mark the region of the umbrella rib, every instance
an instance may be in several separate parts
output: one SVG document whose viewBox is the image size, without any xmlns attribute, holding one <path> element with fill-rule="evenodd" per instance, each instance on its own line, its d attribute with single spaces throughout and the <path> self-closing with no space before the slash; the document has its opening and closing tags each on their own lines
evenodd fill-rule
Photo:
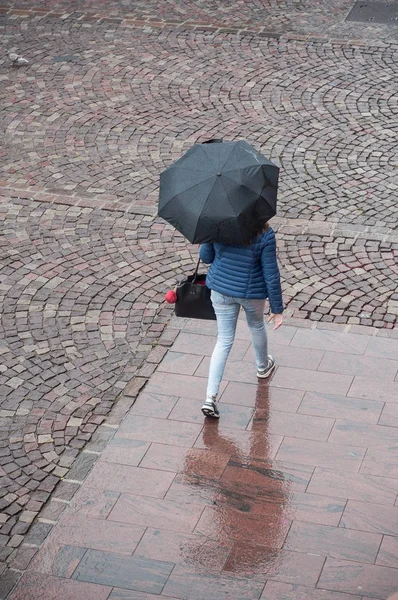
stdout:
<svg viewBox="0 0 398 600">
<path fill-rule="evenodd" d="M 237 216 L 237 212 L 234 206 L 230 203 L 230 207 L 231 207 L 234 213 L 235 219 Z M 228 198 L 228 191 L 225 186 L 223 180 L 222 182 L 222 178 L 220 178 L 225 192 Z"/>
<path fill-rule="evenodd" d="M 167 200 L 162 206 L 161 210 L 163 210 L 170 202 L 174 200 L 177 195 L 178 197 L 181 193 L 185 193 L 199 186 L 199 187 L 203 185 L 203 184 L 211 178 L 209 176 L 207 179 L 199 183 L 196 183 L 187 188 L 180 191 Z M 194 199 L 198 196 L 196 195 L 195 194 Z"/>
<path fill-rule="evenodd" d="M 233 146 L 231 149 L 231 150 L 225 160 L 222 166 L 220 167 L 219 172 L 222 172 L 223 168 L 230 158 L 233 151 L 235 150 L 236 146 Z"/>
<path fill-rule="evenodd" d="M 245 189 L 252 193 L 254 193 L 252 192 L 258 193 L 254 191 L 256 190 L 253 190 L 247 186 L 242 184 L 241 185 L 242 189 Z M 262 197 L 264 201 L 266 201 L 269 205 L 269 201 L 266 198 Z M 269 206 L 272 208 L 272 205 Z"/>
<path fill-rule="evenodd" d="M 256 192 L 256 190 L 251 188 L 248 184 L 239 183 L 240 186 L 252 192 Z M 236 183 L 236 180 L 223 173 L 228 179 L 234 183 Z M 269 183 L 269 181 L 266 177 L 266 182 L 271 186 L 269 187 L 274 187 Z M 263 185 L 262 189 L 263 191 L 265 187 L 267 187 L 269 186 Z M 251 181 L 247 182 L 250 183 L 250 182 Z"/>
<path fill-rule="evenodd" d="M 198 167 L 194 168 L 189 165 L 172 165 L 167 169 L 168 171 L 177 170 L 178 173 L 182 170 L 184 170 L 196 173 L 201 172 L 201 173 L 206 171 L 205 167 L 198 168 Z M 209 169 L 209 173 L 214 173 L 214 166 L 211 171 Z"/>
</svg>

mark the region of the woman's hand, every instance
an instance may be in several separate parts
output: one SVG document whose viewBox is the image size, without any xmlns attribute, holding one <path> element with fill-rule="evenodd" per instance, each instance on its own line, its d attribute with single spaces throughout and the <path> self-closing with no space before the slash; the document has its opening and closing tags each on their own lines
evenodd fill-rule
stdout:
<svg viewBox="0 0 398 600">
<path fill-rule="evenodd" d="M 274 323 L 274 330 L 275 330 L 281 326 L 283 322 L 283 314 L 281 313 L 275 314 L 271 313 L 267 320 L 267 321 L 269 324 L 272 320 Z"/>
</svg>

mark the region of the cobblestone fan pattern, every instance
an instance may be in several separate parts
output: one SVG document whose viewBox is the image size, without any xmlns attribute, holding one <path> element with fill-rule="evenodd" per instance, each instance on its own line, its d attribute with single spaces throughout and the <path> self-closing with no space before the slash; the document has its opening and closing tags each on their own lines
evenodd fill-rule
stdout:
<svg viewBox="0 0 398 600">
<path fill-rule="evenodd" d="M 398 243 L 384 242 L 379 240 L 355 239 L 346 234 L 346 237 L 311 236 L 305 235 L 286 236 L 279 240 L 279 257 L 284 277 L 284 289 L 286 305 L 294 309 L 293 313 L 295 317 L 308 318 L 315 321 L 369 325 L 380 327 L 394 328 L 398 321 L 398 295 L 397 291 L 398 269 Z"/>
<path fill-rule="evenodd" d="M 398 214 L 397 194 L 398 190 L 396 140 L 398 46 L 364 47 L 339 43 L 318 43 L 267 39 L 223 33 L 128 27 L 106 21 L 87 22 L 49 18 L 7 19 L 5 43 L 28 57 L 32 63 L 27 69 L 15 69 L 3 59 L 1 65 L 4 140 L 5 162 L 2 182 L 5 187 L 92 198 L 95 203 L 114 201 L 126 207 L 132 204 L 150 207 L 156 205 L 159 172 L 195 142 L 217 135 L 229 139 L 246 138 L 282 167 L 278 214 L 292 218 L 396 227 Z"/>
<path fill-rule="evenodd" d="M 186 27 L 206 27 L 227 28 L 271 33 L 275 35 L 292 32 L 304 35 L 363 39 L 367 41 L 385 39 L 396 41 L 398 37 L 398 30 L 394 27 L 372 23 L 344 22 L 354 3 L 352 0 L 339 0 L 332 2 L 325 0 L 241 0 L 237 1 L 231 0 L 220 2 L 216 0 L 138 0 L 133 3 L 128 0 L 82 0 L 77 5 L 76 0 L 43 0 L 39 3 L 35 0 L 17 0 L 3 4 L 3 10 L 8 14 L 22 15 L 28 11 L 42 15 L 49 14 L 63 18 L 67 15 L 76 20 L 97 17 L 109 20 L 122 19 L 128 20 L 151 21 L 153 26 L 158 26 L 164 23 L 182 24 Z"/>
<path fill-rule="evenodd" d="M 13 198 L 10 203 L 0 203 L 1 220 L 5 219 L 1 266 L 0 369 L 1 402 L 0 407 L 0 522 L 1 558 L 7 558 L 18 544 L 59 480 L 67 473 L 79 451 L 91 437 L 129 381 L 137 374 L 149 376 L 151 365 L 141 366 L 162 333 L 170 311 L 160 302 L 167 282 L 175 277 L 175 252 L 180 244 L 178 267 L 193 263 L 182 239 L 173 239 L 172 231 L 146 217 L 125 216 L 116 212 L 104 212 L 58 205 L 51 207 Z"/>
</svg>

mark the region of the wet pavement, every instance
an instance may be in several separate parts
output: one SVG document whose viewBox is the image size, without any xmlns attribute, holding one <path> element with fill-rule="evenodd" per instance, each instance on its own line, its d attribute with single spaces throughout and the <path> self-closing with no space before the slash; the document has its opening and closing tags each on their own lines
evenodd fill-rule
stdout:
<svg viewBox="0 0 398 600">
<path fill-rule="evenodd" d="M 394 425 L 398 425 L 398 338 L 378 337 L 377 330 L 350 332 L 339 326 L 302 327 L 289 322 L 276 332 L 270 330 L 270 346 L 279 366 L 270 381 L 257 382 L 251 345 L 245 324 L 241 319 L 220 395 L 220 420 L 204 419 L 199 409 L 205 393 L 208 359 L 215 341 L 215 324 L 174 318 L 169 327 L 179 334 L 120 426 L 105 425 L 112 437 L 83 484 L 70 502 L 57 498 L 50 501 L 39 523 L 51 522 L 51 513 L 61 518 L 35 556 L 11 600 L 93 598 L 135 600 L 159 598 L 237 600 L 260 598 L 267 600 L 351 600 L 384 599 L 398 588 L 398 441 Z M 95 452 L 89 444 L 84 453 Z"/>
<path fill-rule="evenodd" d="M 133 591 L 112 591 L 111 598 L 144 599 L 159 594 L 183 598 L 187 587 L 196 588 L 196 576 L 221 597 L 230 584 L 253 597 L 318 599 L 317 586 L 336 591 L 321 594 L 327 600 L 382 598 L 395 566 L 397 528 L 395 511 L 398 264 L 396 146 L 398 27 L 344 21 L 354 2 L 339 0 L 266 3 L 254 0 L 221 4 L 194 0 L 135 1 L 15 0 L 0 6 L 3 50 L 16 50 L 30 60 L 30 66 L 17 69 L 0 53 L 1 119 L 0 219 L 2 223 L 0 282 L 0 598 L 5 598 L 33 559 L 17 593 L 29 597 L 29 584 L 49 597 L 108 597 L 112 587 L 131 589 L 130 572 L 137 573 Z M 221 135 L 228 139 L 246 138 L 282 167 L 278 217 L 274 218 L 288 326 L 278 332 L 275 354 L 280 364 L 269 388 L 262 384 L 257 390 L 248 344 L 242 332 L 228 369 L 220 425 L 208 424 L 204 428 L 199 409 L 214 333 L 206 324 L 168 324 L 172 308 L 163 303 L 163 293 L 191 268 L 197 252 L 169 227 L 155 218 L 159 172 L 194 142 Z M 60 542 L 38 552 L 60 517 L 65 518 L 54 530 Z M 349 573 L 355 590 L 340 588 L 334 573 Z M 136 512 L 143 521 L 119 524 L 115 514 Z M 93 573 L 105 570 L 103 588 L 92 588 Z M 100 561 L 121 573 L 117 583 Z M 237 518 L 243 539 L 234 539 Z M 100 493 L 96 489 L 105 480 L 112 484 Z M 141 472 L 154 469 L 156 476 L 144 478 Z M 261 513 L 266 528 L 255 527 Z M 141 592 L 142 580 L 154 583 Z M 330 554 L 322 542 L 326 537 L 331 545 Z M 327 510 L 329 496 L 337 510 Z"/>
</svg>

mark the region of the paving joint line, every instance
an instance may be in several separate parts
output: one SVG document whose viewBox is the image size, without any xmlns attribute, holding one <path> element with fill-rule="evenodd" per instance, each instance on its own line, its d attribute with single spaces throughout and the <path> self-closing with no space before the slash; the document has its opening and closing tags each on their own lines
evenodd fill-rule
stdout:
<svg viewBox="0 0 398 600">
<path fill-rule="evenodd" d="M 0 191 L 10 194 L 18 194 L 19 198 L 33 200 L 39 202 L 43 202 L 51 204 L 63 204 L 76 207 L 98 209 L 119 212 L 124 212 L 130 214 L 148 216 L 155 216 L 156 212 L 153 207 L 140 205 L 127 205 L 116 200 L 112 200 L 108 194 L 106 199 L 97 196 L 90 198 L 83 198 L 78 196 L 65 194 L 65 195 L 54 194 L 49 192 L 29 190 L 13 187 L 1 186 Z M 7 198 L 0 197 L 0 202 L 7 202 Z"/>
<path fill-rule="evenodd" d="M 346 223 L 342 221 L 329 222 L 325 221 L 313 221 L 309 219 L 283 217 L 275 216 L 272 222 L 273 226 L 282 234 L 327 236 L 336 237 L 352 237 L 354 242 L 360 239 L 365 239 L 384 242 L 398 242 L 398 232 L 382 222 L 377 226 L 371 225 L 361 225 Z M 39 202 L 102 210 L 113 212 L 122 212 L 128 215 L 138 215 L 156 218 L 157 214 L 156 208 L 152 207 L 122 203 L 117 200 L 113 202 L 109 200 L 105 201 L 99 197 L 89 199 L 74 195 L 60 195 L 39 191 L 28 191 L 12 187 L 2 187 L 5 193 L 12 195 L 18 194 L 18 198 Z M 0 202 L 8 203 L 11 198 L 2 195 Z"/>
</svg>

